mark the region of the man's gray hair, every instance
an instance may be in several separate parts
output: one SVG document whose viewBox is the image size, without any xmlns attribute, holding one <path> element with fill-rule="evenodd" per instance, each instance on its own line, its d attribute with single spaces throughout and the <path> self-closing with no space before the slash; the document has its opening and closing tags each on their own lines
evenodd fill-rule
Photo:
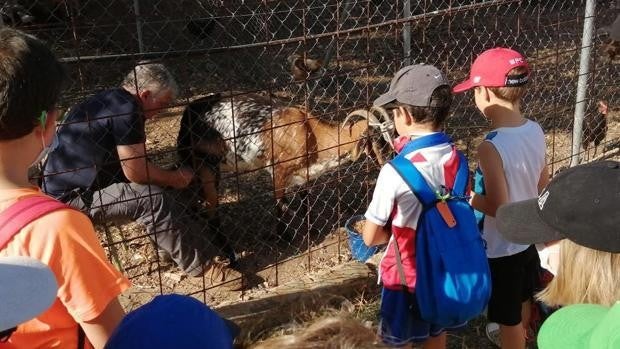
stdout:
<svg viewBox="0 0 620 349">
<path fill-rule="evenodd" d="M 131 92 L 149 90 L 154 94 L 158 94 L 167 90 L 172 92 L 173 96 L 177 96 L 179 91 L 178 86 L 174 78 L 168 69 L 163 64 L 153 63 L 149 63 L 145 64 L 139 64 L 127 74 L 121 85 L 127 90 Z"/>
</svg>

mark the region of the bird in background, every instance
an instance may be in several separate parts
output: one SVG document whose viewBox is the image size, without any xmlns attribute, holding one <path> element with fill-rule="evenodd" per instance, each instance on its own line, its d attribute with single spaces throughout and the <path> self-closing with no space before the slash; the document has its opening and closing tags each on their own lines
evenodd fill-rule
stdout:
<svg viewBox="0 0 620 349">
<path fill-rule="evenodd" d="M 585 152 L 589 154 L 588 149 L 591 143 L 594 143 L 594 158 L 596 155 L 598 146 L 606 137 L 608 127 L 607 123 L 608 107 L 608 103 L 600 99 L 597 104 L 597 108 L 596 112 L 586 114 L 583 123 L 582 146 Z"/>
</svg>

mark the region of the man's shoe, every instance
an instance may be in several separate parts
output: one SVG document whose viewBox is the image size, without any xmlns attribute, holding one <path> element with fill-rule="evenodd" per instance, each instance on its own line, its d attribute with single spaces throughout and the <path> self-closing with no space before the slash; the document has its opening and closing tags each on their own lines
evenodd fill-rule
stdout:
<svg viewBox="0 0 620 349">
<path fill-rule="evenodd" d="M 204 275 L 206 279 L 206 287 L 220 287 L 227 290 L 234 291 L 242 290 L 244 287 L 245 278 L 242 273 L 232 268 L 229 259 L 222 257 L 216 257 L 206 265 Z"/>
</svg>

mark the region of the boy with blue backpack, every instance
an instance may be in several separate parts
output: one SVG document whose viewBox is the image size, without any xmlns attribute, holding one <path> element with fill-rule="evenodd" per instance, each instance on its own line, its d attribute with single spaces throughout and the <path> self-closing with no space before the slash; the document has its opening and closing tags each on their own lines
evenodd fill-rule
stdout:
<svg viewBox="0 0 620 349">
<path fill-rule="evenodd" d="M 383 341 L 396 347 L 424 342 L 424 348 L 446 348 L 445 331 L 463 327 L 467 321 L 483 311 L 490 293 L 490 277 L 483 245 L 473 211 L 467 200 L 469 177 L 467 160 L 442 130 L 443 124 L 449 113 L 452 99 L 448 79 L 436 68 L 429 65 L 410 65 L 396 73 L 387 92 L 374 101 L 374 105 L 386 109 L 393 117 L 394 126 L 399 136 L 409 138 L 396 157 L 381 169 L 371 202 L 365 214 L 366 220 L 363 233 L 364 242 L 369 246 L 389 242 L 386 251 L 379 265 L 379 277 L 383 287 L 380 313 L 381 321 L 380 330 Z"/>
<path fill-rule="evenodd" d="M 538 273 L 540 266 L 539 256 L 534 245 L 512 243 L 498 233 L 495 216 L 499 206 L 508 203 L 535 198 L 548 182 L 549 178 L 545 157 L 545 139 L 543 131 L 539 124 L 524 117 L 521 112 L 521 100 L 527 89 L 530 71 L 526 60 L 519 52 L 506 48 L 494 48 L 481 53 L 472 64 L 469 79 L 453 88 L 455 94 L 474 88 L 474 100 L 477 107 L 490 122 L 492 128 L 478 148 L 479 165 L 475 175 L 475 183 L 472 205 L 479 212 L 480 224 L 491 271 L 493 291 L 488 306 L 488 320 L 499 324 L 501 348 L 525 348 L 526 326 L 529 319 L 530 303 L 539 285 Z"/>
</svg>

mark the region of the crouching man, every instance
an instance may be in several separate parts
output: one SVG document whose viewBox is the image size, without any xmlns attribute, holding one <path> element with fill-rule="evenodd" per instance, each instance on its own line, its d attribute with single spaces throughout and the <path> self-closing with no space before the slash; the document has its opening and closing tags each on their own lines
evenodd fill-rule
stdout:
<svg viewBox="0 0 620 349">
<path fill-rule="evenodd" d="M 170 257 L 182 269 L 191 276 L 207 275 L 208 286 L 223 283 L 224 288 L 241 289 L 241 274 L 229 266 L 231 262 L 212 241 L 213 235 L 205 222 L 191 213 L 196 191 L 188 188 L 194 177 L 193 172 L 186 168 L 168 170 L 158 166 L 148 160 L 145 153 L 145 121 L 170 104 L 176 98 L 178 87 L 170 72 L 161 64 L 141 64 L 127 74 L 120 87 L 102 91 L 73 107 L 58 130 L 44 168 L 43 188 L 47 193 L 72 206 L 88 212 L 95 220 L 107 220 L 118 217 L 127 217 L 145 225 L 149 236 L 157 246 L 160 259 Z"/>
</svg>

